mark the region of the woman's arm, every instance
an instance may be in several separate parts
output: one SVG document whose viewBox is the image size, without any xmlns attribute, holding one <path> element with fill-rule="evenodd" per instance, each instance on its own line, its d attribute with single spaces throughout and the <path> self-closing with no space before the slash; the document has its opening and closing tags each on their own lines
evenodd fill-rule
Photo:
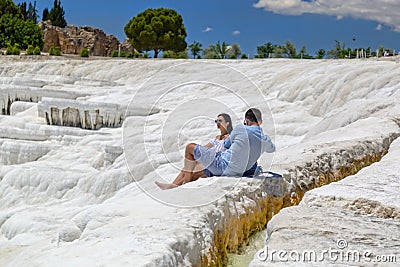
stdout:
<svg viewBox="0 0 400 267">
<path fill-rule="evenodd" d="M 210 142 L 206 144 L 205 147 L 210 148 L 211 148 L 215 145 Z"/>
</svg>

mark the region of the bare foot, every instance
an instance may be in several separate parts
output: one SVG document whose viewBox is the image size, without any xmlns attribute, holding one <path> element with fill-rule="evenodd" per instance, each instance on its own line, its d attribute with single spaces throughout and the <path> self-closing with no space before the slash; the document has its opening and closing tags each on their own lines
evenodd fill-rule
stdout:
<svg viewBox="0 0 400 267">
<path fill-rule="evenodd" d="M 166 190 L 178 187 L 178 185 L 173 184 L 161 183 L 157 181 L 155 181 L 155 183 L 160 189 L 165 190 Z"/>
</svg>

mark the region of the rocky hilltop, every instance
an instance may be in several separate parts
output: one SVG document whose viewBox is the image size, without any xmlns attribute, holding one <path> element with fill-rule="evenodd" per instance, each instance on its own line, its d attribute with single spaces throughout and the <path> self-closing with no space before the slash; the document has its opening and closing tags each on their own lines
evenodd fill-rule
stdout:
<svg viewBox="0 0 400 267">
<path fill-rule="evenodd" d="M 37 25 L 42 29 L 45 44 L 42 52 L 48 52 L 50 48 L 58 46 L 61 48 L 61 52 L 67 54 L 79 54 L 83 48 L 88 48 L 90 55 L 95 56 L 111 56 L 112 51 L 119 49 L 119 45 L 121 45 L 121 49 L 126 52 L 133 51 L 133 48 L 127 40 L 122 43 L 113 35 L 107 34 L 102 30 L 88 26 L 77 27 L 72 25 L 62 28 L 51 25 L 49 21 L 41 22 Z"/>
</svg>

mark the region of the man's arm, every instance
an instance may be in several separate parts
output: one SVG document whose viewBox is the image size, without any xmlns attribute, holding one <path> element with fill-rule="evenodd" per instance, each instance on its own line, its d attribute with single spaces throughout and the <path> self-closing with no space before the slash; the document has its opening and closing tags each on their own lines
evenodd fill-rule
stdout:
<svg viewBox="0 0 400 267">
<path fill-rule="evenodd" d="M 228 138 L 224 140 L 224 147 L 227 149 L 229 149 L 231 145 L 231 136 L 228 137 Z"/>
<path fill-rule="evenodd" d="M 275 146 L 272 142 L 270 138 L 270 137 L 265 135 L 264 140 L 263 144 L 262 142 L 263 150 L 264 151 L 270 153 L 272 153 L 276 151 L 276 147 Z"/>
</svg>

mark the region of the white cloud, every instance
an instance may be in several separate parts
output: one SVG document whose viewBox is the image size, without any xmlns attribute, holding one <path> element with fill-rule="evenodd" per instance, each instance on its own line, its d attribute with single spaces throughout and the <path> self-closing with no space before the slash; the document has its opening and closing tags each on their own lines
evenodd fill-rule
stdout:
<svg viewBox="0 0 400 267">
<path fill-rule="evenodd" d="M 305 13 L 316 14 L 322 14 L 334 16 L 338 18 L 347 17 L 351 17 L 359 19 L 365 19 L 378 22 L 378 23 L 389 26 L 394 30 L 400 32 L 400 16 L 397 15 L 400 13 L 400 6 L 398 0 L 376 0 L 372 1 L 358 0 L 281 0 L 258 0 L 258 2 L 254 4 L 254 7 L 280 14 L 295 15 L 300 15 Z"/>
<path fill-rule="evenodd" d="M 232 32 L 232 35 L 239 35 L 241 32 L 238 30 L 236 30 Z"/>
<path fill-rule="evenodd" d="M 378 24 L 376 28 L 377 31 L 381 31 L 382 29 L 382 24 Z"/>
<path fill-rule="evenodd" d="M 207 27 L 201 32 L 208 32 L 213 31 L 213 28 L 209 27 Z"/>
</svg>

